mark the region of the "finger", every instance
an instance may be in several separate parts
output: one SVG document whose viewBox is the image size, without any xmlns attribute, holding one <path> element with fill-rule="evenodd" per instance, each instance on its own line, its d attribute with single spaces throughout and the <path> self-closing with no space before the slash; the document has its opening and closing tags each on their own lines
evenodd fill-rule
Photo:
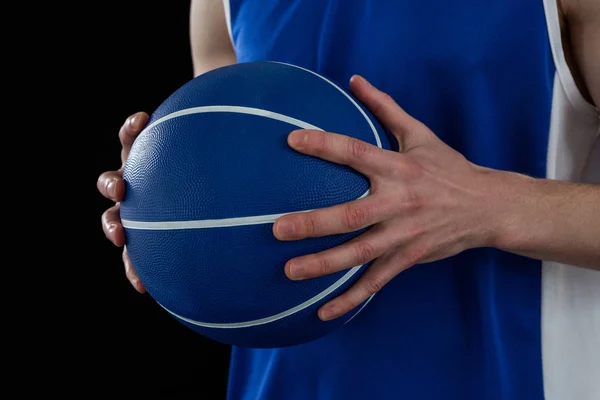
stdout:
<svg viewBox="0 0 600 400">
<path fill-rule="evenodd" d="M 144 286 L 136 272 L 133 266 L 126 247 L 125 247 L 123 251 L 123 261 L 125 268 L 125 273 L 127 278 L 136 291 L 140 293 L 145 293 L 146 291 Z"/>
<path fill-rule="evenodd" d="M 336 298 L 330 301 L 321 307 L 318 312 L 319 318 L 325 321 L 337 318 L 345 314 L 360 305 L 370 297 L 378 292 L 390 281 L 401 272 L 418 263 L 422 259 L 424 259 L 424 252 L 417 249 L 402 252 L 398 251 L 381 257 L 374 261 L 357 281 L 345 292 Z"/>
<path fill-rule="evenodd" d="M 102 226 L 106 237 L 115 245 L 120 247 L 125 245 L 125 236 L 123 227 L 120 220 L 120 205 L 116 203 L 116 205 L 106 210 L 102 215 Z"/>
<path fill-rule="evenodd" d="M 116 202 L 122 201 L 124 197 L 125 191 L 125 187 L 124 183 L 122 179 L 122 171 L 108 171 L 101 174 L 98 179 L 97 183 L 97 187 L 101 194 L 107 198 Z"/>
<path fill-rule="evenodd" d="M 273 233 L 278 240 L 298 240 L 311 237 L 317 237 L 352 232 L 365 228 L 391 217 L 394 212 L 392 205 L 376 195 L 370 195 L 350 202 L 313 211 L 294 213 L 285 215 L 276 220 L 273 226 Z"/>
<path fill-rule="evenodd" d="M 401 151 L 404 151 L 422 144 L 429 140 L 434 136 L 432 132 L 421 123 L 412 117 L 407 113 L 394 101 L 392 97 L 374 87 L 361 76 L 355 75 L 350 79 L 350 86 L 353 93 L 394 135 L 399 142 Z"/>
<path fill-rule="evenodd" d="M 344 135 L 316 130 L 297 130 L 290 133 L 288 137 L 288 144 L 294 149 L 306 154 L 318 157 L 325 160 L 340 164 L 347 165 L 369 177 L 388 170 L 392 154 L 395 154 L 363 141 Z"/>
<path fill-rule="evenodd" d="M 295 280 L 308 279 L 335 273 L 343 270 L 363 265 L 382 255 L 393 244 L 387 231 L 378 224 L 366 232 L 348 242 L 330 249 L 314 254 L 299 257 L 290 260 L 286 263 L 285 268 L 286 275 L 291 279 Z"/>
<path fill-rule="evenodd" d="M 148 114 L 144 112 L 139 112 L 134 114 L 127 118 L 125 122 L 120 129 L 119 133 L 119 137 L 122 147 L 121 155 L 121 159 L 122 163 L 125 163 L 132 145 L 138 135 L 142 130 L 146 124 L 149 118 Z"/>
</svg>

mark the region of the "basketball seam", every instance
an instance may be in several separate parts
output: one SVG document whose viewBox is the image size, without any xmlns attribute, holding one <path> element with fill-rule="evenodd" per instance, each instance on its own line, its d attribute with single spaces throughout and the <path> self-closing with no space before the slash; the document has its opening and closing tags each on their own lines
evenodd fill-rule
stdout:
<svg viewBox="0 0 600 400">
<path fill-rule="evenodd" d="M 270 62 L 285 65 L 299 69 L 314 75 L 320 78 L 325 81 L 331 85 L 339 91 L 356 107 L 365 119 L 373 132 L 378 147 L 382 148 L 381 140 L 378 134 L 376 129 L 371 120 L 364 111 L 352 97 L 341 88 L 333 82 L 323 76 L 308 69 L 295 65 L 282 62 L 272 61 Z"/>
<path fill-rule="evenodd" d="M 183 116 L 204 113 L 208 113 L 225 112 L 252 115 L 268 118 L 291 124 L 299 127 L 305 129 L 319 130 L 322 131 L 323 129 L 298 119 L 282 114 L 263 109 L 250 107 L 225 105 L 215 105 L 211 106 L 206 106 L 192 107 L 174 112 L 160 118 L 144 128 L 145 132 L 164 122 L 169 120 Z"/>
<path fill-rule="evenodd" d="M 273 223 L 279 218 L 285 215 L 294 213 L 309 212 L 314 210 L 301 210 L 286 213 L 241 217 L 217 219 L 177 221 L 164 221 L 160 222 L 144 221 L 138 221 L 122 219 L 122 226 L 129 229 L 150 230 L 174 230 L 197 229 L 222 228 L 241 226 L 246 226 Z M 370 189 L 357 199 L 361 199 L 370 194 Z"/>
<path fill-rule="evenodd" d="M 177 318 L 194 325 L 209 328 L 218 328 L 222 329 L 243 328 L 267 324 L 288 317 L 309 307 L 328 296 L 350 279 L 364 265 L 360 265 L 352 268 L 337 281 L 315 296 L 298 305 L 287 310 L 271 316 L 259 319 L 249 321 L 232 323 L 212 323 L 196 321 L 182 316 L 170 310 L 163 305 L 159 303 L 164 309 Z"/>
<path fill-rule="evenodd" d="M 122 219 L 122 223 L 125 228 L 134 229 L 156 230 L 193 229 L 240 226 L 269 223 L 273 223 L 281 216 L 292 213 L 312 211 L 312 210 L 257 216 L 207 220 L 151 222 Z M 158 302 L 158 304 L 175 317 L 183 321 L 193 325 L 210 328 L 244 328 L 266 324 L 288 317 L 309 307 L 331 294 L 356 274 L 365 265 L 361 265 L 352 268 L 333 284 L 317 295 L 302 303 L 290 309 L 268 317 L 249 321 L 232 323 L 211 323 L 196 321 L 177 314 Z M 304 129 L 324 130 L 305 122 L 285 115 L 262 109 L 248 107 L 220 105 L 216 106 L 209 106 L 195 107 L 177 111 L 160 118 L 146 127 L 144 132 L 168 120 L 182 116 L 206 112 L 229 112 L 255 115 L 286 122 Z M 356 107 L 367 122 L 374 135 L 377 146 L 381 148 L 381 140 L 372 121 L 354 99 L 338 86 L 326 78 L 310 70 L 290 64 L 272 61 L 272 62 L 290 66 L 312 74 L 324 80 L 339 91 Z M 373 295 L 363 305 L 346 323 L 353 318 L 369 303 Z M 369 189 L 357 199 L 363 198 L 370 193 Z"/>
<path fill-rule="evenodd" d="M 204 220 L 180 221 L 163 221 L 159 222 L 122 219 L 123 227 L 129 229 L 158 230 L 196 229 L 241 226 L 272 223 L 278 218 L 287 214 L 312 211 L 313 210 L 298 210 L 290 212 L 257 216 Z M 324 130 L 304 121 L 282 114 L 263 109 L 249 107 L 217 105 L 218 106 L 204 106 L 185 109 L 167 115 L 152 123 L 143 130 L 146 131 L 165 121 L 182 116 L 208 112 L 225 112 L 240 113 L 260 116 L 286 122 L 304 129 Z M 373 133 L 378 147 L 382 147 L 380 138 L 371 120 L 353 98 L 333 82 L 322 76 L 310 70 L 291 64 L 274 61 L 268 61 L 272 63 L 284 65 L 296 68 L 321 78 L 339 91 L 356 107 L 367 122 Z M 363 198 L 370 193 L 369 189 L 357 199 Z"/>
</svg>

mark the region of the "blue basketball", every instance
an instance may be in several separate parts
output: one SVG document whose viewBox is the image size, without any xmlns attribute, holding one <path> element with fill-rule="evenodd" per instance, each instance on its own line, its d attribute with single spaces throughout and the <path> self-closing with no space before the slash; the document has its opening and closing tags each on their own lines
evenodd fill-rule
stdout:
<svg viewBox="0 0 600 400">
<path fill-rule="evenodd" d="M 299 153 L 288 146 L 287 137 L 291 131 L 300 128 L 319 129 L 351 136 L 386 149 L 391 149 L 390 139 L 375 118 L 349 93 L 321 75 L 300 67 L 276 62 L 252 62 L 223 67 L 198 76 L 180 87 L 157 108 L 135 142 L 124 167 L 123 177 L 126 184 L 126 196 L 121 205 L 121 216 L 126 234 L 127 248 L 136 272 L 154 300 L 181 323 L 207 337 L 222 343 L 258 348 L 288 346 L 311 341 L 342 328 L 365 304 L 337 320 L 322 322 L 317 315 L 318 308 L 344 291 L 358 279 L 367 265 L 304 281 L 292 281 L 285 275 L 284 266 L 290 258 L 315 253 L 342 244 L 364 231 L 296 241 L 278 241 L 272 233 L 273 222 L 281 215 L 327 207 L 351 201 L 369 194 L 370 180 L 350 168 Z"/>
</svg>

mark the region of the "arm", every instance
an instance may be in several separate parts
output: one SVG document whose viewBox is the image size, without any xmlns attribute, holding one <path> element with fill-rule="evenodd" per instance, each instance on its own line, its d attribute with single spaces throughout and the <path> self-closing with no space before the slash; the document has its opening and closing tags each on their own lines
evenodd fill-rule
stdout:
<svg viewBox="0 0 600 400">
<path fill-rule="evenodd" d="M 494 243 L 496 247 L 519 254 L 535 258 L 554 261 L 600 269 L 600 185 L 590 185 L 544 180 L 538 180 L 502 173 L 490 173 L 502 182 L 503 192 L 498 194 L 505 200 L 505 223 Z M 560 3 L 563 38 L 563 45 L 568 63 L 579 88 L 585 98 L 596 106 L 600 105 L 600 2 L 596 0 L 564 0 Z"/>
<path fill-rule="evenodd" d="M 600 270 L 600 185 L 584 184 L 531 178 L 507 172 L 490 171 L 483 174 L 487 174 L 490 182 L 490 219 L 495 220 L 498 228 L 492 236 L 491 246 L 507 251 L 533 258 L 592 268 Z"/>
<path fill-rule="evenodd" d="M 492 247 L 533 258 L 600 270 L 600 185 L 538 179 L 507 171 L 494 170 L 475 165 L 439 139 L 429 128 L 409 115 L 386 94 L 380 91 L 358 76 L 350 80 L 351 90 L 375 115 L 398 141 L 402 152 L 389 151 L 344 135 L 314 130 L 297 130 L 288 135 L 288 145 L 302 153 L 351 167 L 369 178 L 372 190 L 369 196 L 343 204 L 307 212 L 287 214 L 277 219 L 272 229 L 277 239 L 287 241 L 350 232 L 369 227 L 367 231 L 348 242 L 333 248 L 288 260 L 284 268 L 289 279 L 302 280 L 330 274 L 374 261 L 346 292 L 319 308 L 319 317 L 324 320 L 336 318 L 361 304 L 378 291 L 398 274 L 414 265 L 444 259 L 471 248 Z"/>
<path fill-rule="evenodd" d="M 190 10 L 190 42 L 194 73 L 195 76 L 219 67 L 233 64 L 237 62 L 236 57 L 229 34 L 222 0 L 192 0 Z"/>
<path fill-rule="evenodd" d="M 314 254 L 302 255 L 287 261 L 284 269 L 289 279 L 302 280 L 327 275 L 371 262 L 370 266 L 349 289 L 319 308 L 319 317 L 324 320 L 336 318 L 361 304 L 378 291 L 398 274 L 414 265 L 444 259 L 471 248 L 491 247 L 533 258 L 600 270 L 600 185 L 531 178 L 514 172 L 495 170 L 475 165 L 442 141 L 426 126 L 409 115 L 388 95 L 380 91 L 358 75 L 349 80 L 352 92 L 377 118 L 398 141 L 402 152 L 389 151 L 348 136 L 316 130 L 297 130 L 288 135 L 288 144 L 297 151 L 332 162 L 348 166 L 369 178 L 371 185 L 370 195 L 347 203 L 311 211 L 283 215 L 274 222 L 273 231 L 276 238 L 283 241 L 302 239 L 356 231 L 365 228 L 369 229 L 346 243 Z M 581 77 L 580 86 L 596 104 L 600 104 L 600 28 L 600 2 L 596 0 L 558 0 L 573 3 L 577 10 L 566 9 L 572 41 L 570 49 Z"/>
<path fill-rule="evenodd" d="M 195 76 L 219 67 L 235 63 L 236 59 L 229 35 L 223 10 L 222 0 L 192 0 L 190 14 L 190 40 L 194 71 Z M 123 227 L 121 223 L 119 203 L 125 197 L 125 187 L 122 177 L 122 168 L 115 171 L 107 171 L 101 174 L 97 182 L 97 188 L 103 196 L 116 203 L 102 214 L 102 227 L 107 238 L 115 245 L 123 248 L 122 257 L 127 278 L 138 292 L 142 293 L 146 290 L 135 271 L 127 252 L 125 245 L 125 236 Z M 124 165 L 134 140 L 147 123 L 149 116 L 144 112 L 138 112 L 127 119 L 120 129 L 119 136 L 122 145 L 121 156 L 122 165 Z"/>
</svg>

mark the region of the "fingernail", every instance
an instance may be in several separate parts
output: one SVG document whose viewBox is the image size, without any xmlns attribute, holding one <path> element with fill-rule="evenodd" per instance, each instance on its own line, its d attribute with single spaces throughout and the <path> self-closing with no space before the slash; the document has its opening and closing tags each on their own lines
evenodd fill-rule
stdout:
<svg viewBox="0 0 600 400">
<path fill-rule="evenodd" d="M 133 279 L 131 280 L 130 281 L 130 282 L 135 289 L 138 290 L 140 289 L 138 289 L 139 283 L 139 279 Z"/>
<path fill-rule="evenodd" d="M 134 129 L 139 129 L 139 125 L 138 127 L 141 118 L 139 113 L 136 113 L 130 120 L 130 126 Z"/>
<path fill-rule="evenodd" d="M 303 148 L 307 137 L 305 132 L 299 131 L 293 131 L 289 136 L 288 141 L 289 145 L 294 148 L 299 149 Z"/>
<path fill-rule="evenodd" d="M 324 321 L 332 319 L 334 317 L 335 305 L 331 304 L 329 304 L 324 307 L 320 312 L 320 319 Z"/>
<path fill-rule="evenodd" d="M 115 179 L 111 179 L 107 184 L 106 188 L 107 192 L 108 195 L 113 198 L 116 197 L 116 181 Z"/>
<path fill-rule="evenodd" d="M 295 262 L 291 261 L 289 265 L 289 271 L 291 278 L 296 279 L 301 279 L 305 277 L 306 273 L 306 269 L 302 262 Z"/>
<path fill-rule="evenodd" d="M 372 86 L 365 78 L 359 75 L 358 77 L 360 81 L 364 84 L 369 85 L 367 86 Z"/>
<path fill-rule="evenodd" d="M 292 222 L 284 220 L 277 223 L 277 228 L 278 236 L 279 236 L 283 238 L 288 237 L 293 235 L 295 230 Z"/>
</svg>

